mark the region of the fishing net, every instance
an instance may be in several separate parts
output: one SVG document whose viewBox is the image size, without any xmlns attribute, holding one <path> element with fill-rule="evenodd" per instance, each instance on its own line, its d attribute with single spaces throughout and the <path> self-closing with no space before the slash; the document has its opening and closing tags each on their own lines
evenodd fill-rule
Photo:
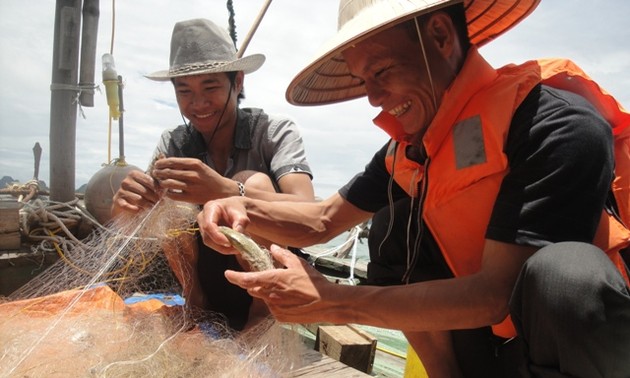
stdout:
<svg viewBox="0 0 630 378">
<path fill-rule="evenodd" d="M 132 219 L 117 219 L 114 224 L 99 228 L 82 240 L 58 238 L 42 241 L 35 249 L 56 251 L 61 258 L 46 270 L 7 297 L 0 297 L 0 377 L 257 377 L 277 377 L 300 367 L 304 344 L 297 332 L 268 318 L 238 334 L 230 330 L 220 316 L 191 310 L 179 295 L 181 287 L 170 269 L 163 250 L 165 245 L 176 246 L 190 239 L 197 210 L 185 204 L 164 199 L 151 209 Z"/>
</svg>

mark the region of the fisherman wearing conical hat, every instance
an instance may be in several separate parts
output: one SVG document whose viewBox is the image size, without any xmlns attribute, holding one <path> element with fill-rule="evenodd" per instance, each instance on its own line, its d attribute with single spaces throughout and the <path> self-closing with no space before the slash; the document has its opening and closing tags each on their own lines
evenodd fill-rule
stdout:
<svg viewBox="0 0 630 378">
<path fill-rule="evenodd" d="M 261 53 L 239 58 L 232 40 L 227 31 L 207 19 L 194 19 L 175 23 L 172 35 L 170 53 L 170 69 L 146 75 L 149 79 L 172 82 L 180 112 L 185 124 L 164 132 L 156 149 L 148 172 L 132 171 L 124 180 L 114 198 L 113 215 L 133 215 L 154 206 L 162 195 L 174 200 L 200 205 L 209 200 L 231 196 L 243 196 L 282 201 L 314 201 L 314 192 L 311 180 L 312 175 L 297 125 L 290 119 L 267 114 L 260 108 L 240 108 L 245 76 L 261 67 L 265 59 Z M 178 258 L 174 252 L 167 255 L 174 272 L 182 285 L 188 308 L 224 314 L 232 328 L 240 330 L 248 323 L 252 299 L 246 291 L 228 283 L 224 276 L 225 269 L 241 269 L 235 256 L 227 256 L 212 251 L 196 236 Z"/>
<path fill-rule="evenodd" d="M 224 223 L 290 245 L 307 245 L 324 241 L 373 216 L 369 238 L 370 258 L 367 286 L 347 286 L 330 283 L 311 267 L 276 246 L 272 255 L 287 268 L 263 272 L 226 272 L 228 279 L 266 302 L 276 319 L 286 322 L 356 323 L 402 330 L 431 377 L 514 377 L 523 376 L 630 377 L 630 293 L 627 268 L 622 254 L 630 244 L 630 114 L 569 60 L 537 60 L 496 69 L 487 63 L 477 49 L 515 25 L 535 9 L 539 0 L 340 0 L 338 33 L 289 85 L 286 99 L 297 105 L 328 104 L 365 96 L 371 105 L 382 111 L 373 121 L 392 137 L 374 156 L 365 169 L 330 198 L 315 204 L 284 204 L 236 198 L 208 202 L 198 219 L 206 243 L 225 253 L 235 253 L 216 226 Z"/>
</svg>

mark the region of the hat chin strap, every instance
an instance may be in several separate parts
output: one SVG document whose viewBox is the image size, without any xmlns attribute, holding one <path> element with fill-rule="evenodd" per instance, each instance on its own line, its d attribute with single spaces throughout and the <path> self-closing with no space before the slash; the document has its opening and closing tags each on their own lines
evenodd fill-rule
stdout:
<svg viewBox="0 0 630 378">
<path fill-rule="evenodd" d="M 227 98 L 220 116 L 219 120 L 218 120 L 214 130 L 209 141 L 207 142 L 207 146 L 209 147 L 214 137 L 220 126 L 220 124 L 225 114 L 225 112 L 230 101 L 233 87 L 233 82 L 230 78 L 230 83 L 228 95 L 228 98 Z"/>
<path fill-rule="evenodd" d="M 418 21 L 418 17 L 415 17 L 414 20 L 415 25 L 420 44 L 421 49 L 423 58 L 425 63 L 426 70 L 428 75 L 429 81 L 431 87 L 433 103 L 437 112 L 437 100 L 435 92 L 435 89 L 429 64 L 425 48 L 423 41 L 422 35 Z"/>
</svg>

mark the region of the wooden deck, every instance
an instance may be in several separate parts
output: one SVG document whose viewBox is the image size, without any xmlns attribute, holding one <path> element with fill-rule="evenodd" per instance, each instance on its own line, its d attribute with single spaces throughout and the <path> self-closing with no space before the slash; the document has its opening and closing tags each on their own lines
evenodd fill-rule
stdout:
<svg viewBox="0 0 630 378">
<path fill-rule="evenodd" d="M 24 244 L 20 249 L 12 250 L 0 250 L 0 296 L 7 296 L 25 284 L 59 259 L 59 256 L 55 253 L 50 252 L 44 253 L 33 253 L 28 246 Z"/>
<path fill-rule="evenodd" d="M 333 377 L 338 378 L 367 377 L 371 377 L 371 376 L 324 355 L 310 348 L 304 355 L 305 366 L 292 372 L 288 377 L 324 377 L 329 378 Z"/>
<path fill-rule="evenodd" d="M 376 351 L 373 364 L 372 370 L 369 376 L 380 378 L 403 378 L 406 365 L 407 342 L 403 335 L 398 331 L 382 329 L 376 327 L 372 327 L 359 325 L 352 325 L 355 327 L 360 328 L 367 332 L 377 339 Z M 315 351 L 316 333 L 316 326 L 311 325 L 301 325 L 297 330 L 302 334 L 304 343 L 309 349 Z"/>
<path fill-rule="evenodd" d="M 365 327 L 358 325 L 374 335 L 378 340 L 372 376 L 382 378 L 398 378 L 403 377 L 406 364 L 406 360 L 407 342 L 402 333 L 396 331 L 381 329 L 374 327 Z M 316 257 L 312 255 L 309 260 L 316 268 L 320 272 L 326 276 L 330 281 L 342 284 L 347 284 L 352 270 L 354 284 L 364 284 L 367 280 L 367 265 L 368 261 L 363 259 L 356 260 L 353 266 L 350 258 L 340 258 L 329 256 L 322 256 Z"/>
</svg>

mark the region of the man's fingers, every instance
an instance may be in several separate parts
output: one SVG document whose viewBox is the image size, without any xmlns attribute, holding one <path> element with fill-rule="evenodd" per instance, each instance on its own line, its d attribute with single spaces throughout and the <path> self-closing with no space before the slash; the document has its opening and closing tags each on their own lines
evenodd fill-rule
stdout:
<svg viewBox="0 0 630 378">
<path fill-rule="evenodd" d="M 302 303 L 293 301 L 290 298 L 283 294 L 283 291 L 280 286 L 273 282 L 273 277 L 269 275 L 277 274 L 277 271 L 271 270 L 260 272 L 239 272 L 230 270 L 226 270 L 225 276 L 229 282 L 247 290 L 252 297 L 259 298 L 270 304 L 278 303 L 284 305 L 298 305 Z"/>
<path fill-rule="evenodd" d="M 284 266 L 288 268 L 292 268 L 301 266 L 301 262 L 299 258 L 294 254 L 288 250 L 278 246 L 273 243 L 270 247 L 270 252 L 273 258 Z"/>
<path fill-rule="evenodd" d="M 219 231 L 218 222 L 220 218 L 219 214 L 208 207 L 208 205 L 205 205 L 203 210 L 197 214 L 197 220 L 204 243 L 210 247 L 217 246 L 226 248 L 230 248 L 231 244 L 225 235 Z"/>
<path fill-rule="evenodd" d="M 200 162 L 200 159 L 188 158 L 169 157 L 167 158 L 159 159 L 154 163 L 153 168 L 158 170 L 167 169 L 179 169 L 190 166 L 195 164 L 195 161 Z"/>
<path fill-rule="evenodd" d="M 129 202 L 125 199 L 121 198 L 117 200 L 117 205 L 121 208 L 127 211 L 134 212 L 134 213 L 140 211 L 141 209 L 140 207 L 134 204 Z"/>
<path fill-rule="evenodd" d="M 148 209 L 154 206 L 156 202 L 153 199 L 151 195 L 144 197 L 138 193 L 125 191 L 119 191 L 113 200 L 123 209 L 133 212 L 137 212 L 141 209 Z"/>
<path fill-rule="evenodd" d="M 200 232 L 202 239 L 203 243 L 209 247 L 220 253 L 228 255 L 239 254 L 240 252 L 233 247 L 231 245 L 227 239 L 224 235 L 219 233 L 219 235 L 211 237 L 209 233 L 204 232 Z"/>
<path fill-rule="evenodd" d="M 228 240 L 223 233 L 219 231 L 219 225 L 227 225 L 239 232 L 244 233 L 249 221 L 242 208 L 234 208 L 227 204 L 225 199 L 224 201 L 216 201 L 208 202 L 204 205 L 203 210 L 197 215 L 197 220 L 202 232 L 206 234 L 211 239 L 224 246 L 229 246 L 230 244 Z"/>
<path fill-rule="evenodd" d="M 265 282 L 264 278 L 261 281 L 260 277 L 264 272 L 241 272 L 230 270 L 225 270 L 225 276 L 228 281 L 242 288 L 247 290 L 256 288 L 261 286 L 261 282 Z"/>
<path fill-rule="evenodd" d="M 192 172 L 201 172 L 207 167 L 201 160 L 193 158 L 168 158 L 159 160 L 154 164 L 152 174 L 159 178 L 166 178 L 178 175 L 185 175 Z"/>
<path fill-rule="evenodd" d="M 154 204 L 159 200 L 159 196 L 157 192 L 153 178 L 141 172 L 132 171 L 130 175 L 121 182 L 120 190 L 117 192 L 117 196 L 121 197 L 131 203 L 137 204 L 143 200 L 152 204 Z"/>
</svg>

